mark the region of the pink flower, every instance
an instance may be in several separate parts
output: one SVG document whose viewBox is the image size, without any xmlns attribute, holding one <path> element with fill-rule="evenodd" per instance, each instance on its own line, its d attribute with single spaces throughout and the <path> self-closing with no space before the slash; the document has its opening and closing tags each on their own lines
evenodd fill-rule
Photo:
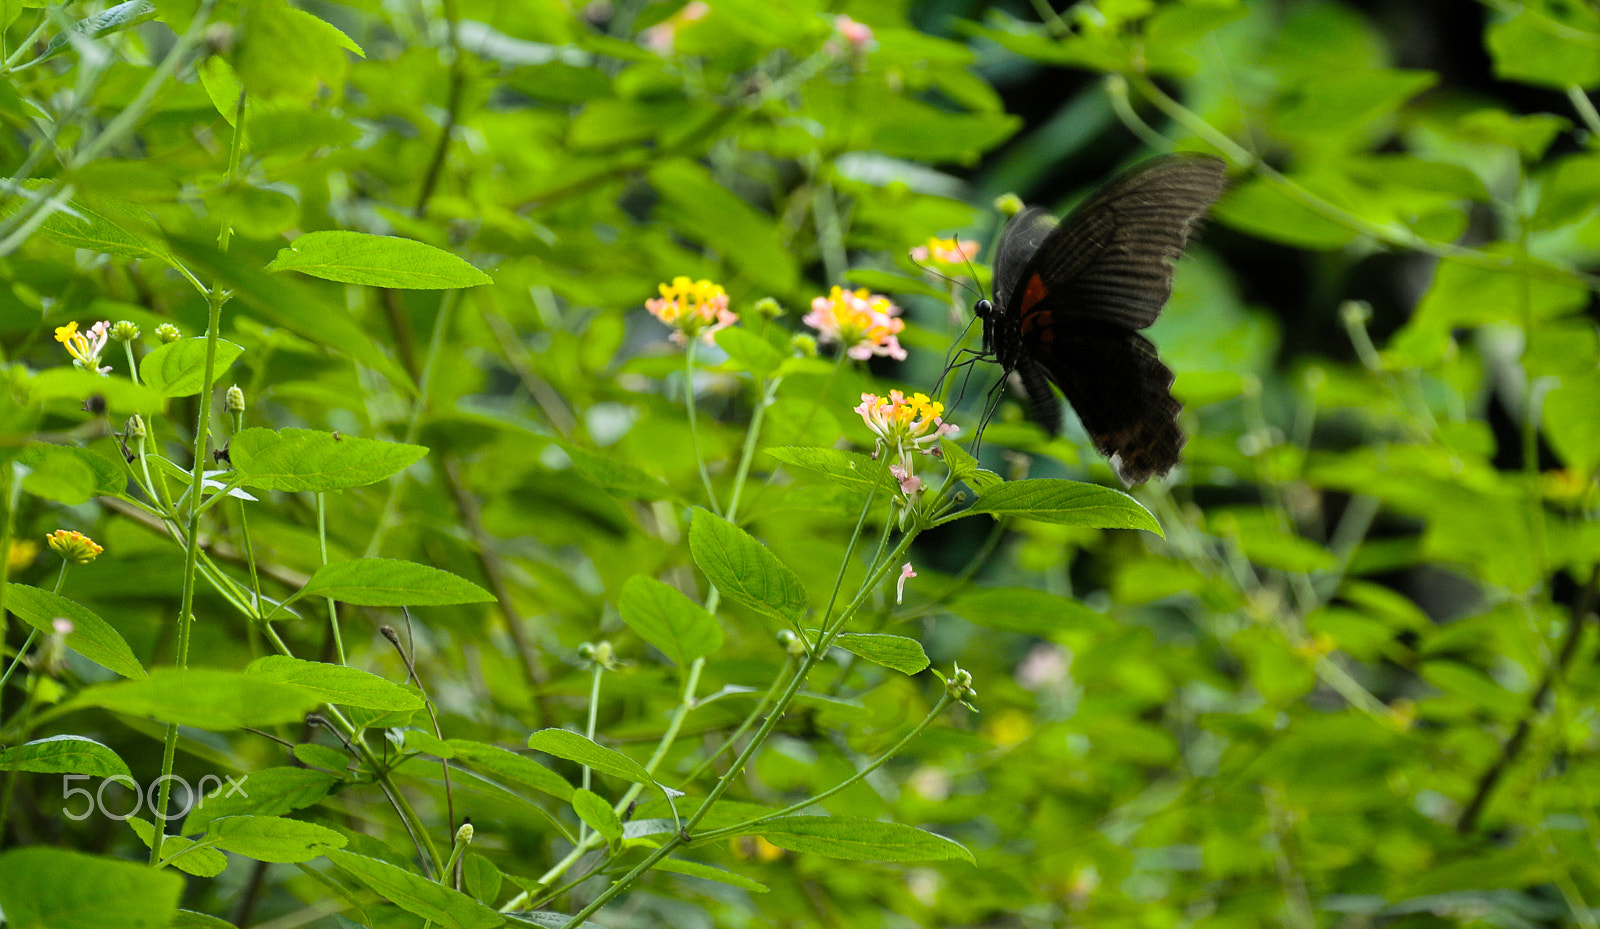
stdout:
<svg viewBox="0 0 1600 929">
<path fill-rule="evenodd" d="M 855 410 L 877 437 L 875 454 L 890 449 L 898 460 L 889 467 L 891 473 L 899 483 L 901 491 L 909 497 L 922 489 L 922 481 L 913 475 L 913 453 L 938 454 L 938 441 L 941 437 L 955 434 L 959 428 L 942 420 L 943 405 L 930 400 L 925 394 L 918 393 L 907 399 L 901 391 L 890 391 L 887 400 L 867 392 L 861 395 L 862 402 Z"/>
<path fill-rule="evenodd" d="M 907 562 L 903 566 L 897 582 L 897 590 L 896 603 L 899 604 L 903 602 L 903 595 L 906 581 L 910 578 L 916 577 L 917 575 L 911 563 Z"/>
<path fill-rule="evenodd" d="M 665 56 L 674 53 L 677 33 L 686 26 L 704 17 L 709 11 L 709 5 L 701 0 L 692 0 L 671 17 L 642 31 L 639 36 L 640 42 L 647 48 L 659 55 Z"/>
<path fill-rule="evenodd" d="M 834 19 L 834 26 L 836 31 L 850 46 L 853 51 L 860 53 L 867 50 L 874 38 L 872 29 L 868 26 L 853 19 L 847 15 L 841 14 Z"/>
<path fill-rule="evenodd" d="M 811 310 L 801 321 L 817 331 L 821 341 L 843 345 L 847 355 L 855 360 L 865 360 L 874 356 L 884 356 L 903 361 L 908 356 L 896 337 L 904 329 L 904 321 L 898 318 L 902 311 L 884 295 L 870 293 L 865 287 L 852 292 L 835 286 L 827 297 L 817 297 L 812 302 Z"/>
<path fill-rule="evenodd" d="M 674 330 L 669 336 L 676 345 L 685 345 L 688 337 L 700 336 L 707 344 L 712 344 L 714 333 L 737 322 L 739 317 L 728 308 L 728 297 L 723 288 L 707 280 L 691 281 L 687 276 L 678 276 L 671 283 L 658 285 L 662 296 L 645 301 L 647 310 Z"/>
</svg>

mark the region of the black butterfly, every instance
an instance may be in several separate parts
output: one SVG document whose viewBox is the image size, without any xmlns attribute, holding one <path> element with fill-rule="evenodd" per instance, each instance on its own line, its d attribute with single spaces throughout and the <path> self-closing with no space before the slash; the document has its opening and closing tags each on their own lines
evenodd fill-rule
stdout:
<svg viewBox="0 0 1600 929">
<path fill-rule="evenodd" d="M 1218 158 L 1195 154 L 1169 154 L 1143 162 L 1105 184 L 1059 223 L 1042 208 L 1027 208 L 1011 219 L 1001 236 L 994 264 L 994 301 L 980 300 L 974 309 L 983 322 L 983 356 L 997 361 L 1007 375 L 1017 371 L 1028 394 L 1033 418 L 1053 435 L 1060 431 L 1061 403 L 1046 382 L 1054 382 L 1069 400 L 1095 445 L 1129 486 L 1166 474 L 1178 462 L 1185 438 L 1176 420 L 1181 406 L 1169 392 L 1175 376 L 1160 360 L 1153 344 L 1137 332 L 1154 323 L 1170 295 L 1174 268 L 1194 227 L 1225 188 L 1225 163 Z"/>
</svg>

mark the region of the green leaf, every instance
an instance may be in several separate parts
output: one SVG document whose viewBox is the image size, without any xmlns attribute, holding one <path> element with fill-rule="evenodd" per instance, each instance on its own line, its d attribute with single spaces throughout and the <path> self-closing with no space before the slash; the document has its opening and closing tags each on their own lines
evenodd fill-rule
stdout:
<svg viewBox="0 0 1600 929">
<path fill-rule="evenodd" d="M 353 284 L 400 289 L 449 289 L 469 287 L 492 283 L 492 279 L 472 265 L 454 254 L 425 243 L 409 239 L 349 231 L 330 230 L 306 233 L 298 237 L 267 266 L 268 271 L 293 270 L 327 280 Z"/>
<path fill-rule="evenodd" d="M 459 892 L 383 861 L 339 849 L 329 849 L 325 855 L 352 878 L 400 908 L 451 929 L 489 929 L 504 923 L 504 918 L 485 905 Z"/>
<path fill-rule="evenodd" d="M 741 888 L 754 893 L 766 893 L 771 890 L 768 886 L 733 872 L 700 863 L 680 859 L 666 858 L 656 863 L 654 869 L 718 882 Z"/>
<path fill-rule="evenodd" d="M 23 482 L 23 489 L 30 494 L 74 507 L 99 495 L 121 496 L 127 489 L 127 474 L 120 464 L 85 448 L 30 441 L 16 460 L 30 470 Z"/>
<path fill-rule="evenodd" d="M 987 513 L 997 517 L 1014 516 L 1049 523 L 1087 528 L 1118 528 L 1143 529 L 1162 535 L 1161 526 L 1144 507 L 1126 493 L 1097 485 L 1057 479 L 1031 479 L 1006 482 L 981 490 L 971 508 L 944 519 L 941 523 L 976 513 Z"/>
<path fill-rule="evenodd" d="M 296 685 L 316 693 L 328 703 L 372 709 L 401 711 L 421 709 L 425 703 L 420 696 L 393 682 L 364 670 L 321 662 L 315 662 L 279 655 L 258 658 L 245 668 L 246 672 L 265 679 Z"/>
<path fill-rule="evenodd" d="M 162 843 L 160 857 L 173 859 L 168 866 L 199 877 L 214 877 L 222 873 L 227 867 L 227 857 L 221 852 L 208 847 L 198 847 L 200 843 L 182 836 L 166 835 Z M 131 817 L 126 821 L 147 848 L 151 848 L 155 840 L 155 829 L 153 823 L 138 817 Z"/>
<path fill-rule="evenodd" d="M 131 772 L 119 756 L 106 746 L 85 737 L 74 735 L 58 735 L 32 741 L 0 752 L 0 770 L 19 771 L 35 773 L 65 773 L 82 774 L 96 777 L 131 776 Z"/>
<path fill-rule="evenodd" d="M 812 853 L 838 859 L 858 861 L 917 861 L 961 859 L 976 863 L 971 853 L 961 845 L 949 839 L 902 824 L 854 818 L 815 816 L 790 816 L 767 821 L 750 828 L 776 846 L 792 851 Z"/>
<path fill-rule="evenodd" d="M 1600 84 L 1600 41 L 1594 37 L 1600 33 L 1600 12 L 1585 4 L 1548 4 L 1517 5 L 1512 16 L 1489 26 L 1485 32 L 1485 44 L 1491 54 L 1496 75 L 1502 79 L 1540 85 L 1561 90 L 1574 86 L 1591 89 Z"/>
<path fill-rule="evenodd" d="M 92 15 L 75 24 L 66 32 L 53 37 L 43 53 L 33 60 L 30 64 L 44 61 L 68 49 L 73 41 L 81 41 L 87 38 L 97 38 L 127 29 L 156 17 L 155 5 L 147 0 L 126 0 L 124 2 Z"/>
<path fill-rule="evenodd" d="M 850 489 L 863 492 L 871 490 L 876 479 L 879 490 L 893 487 L 894 481 L 882 463 L 862 453 L 839 449 L 791 446 L 764 449 L 767 454 L 791 467 L 821 475 L 831 482 Z"/>
<path fill-rule="evenodd" d="M 468 852 L 463 858 L 463 875 L 468 892 L 475 898 L 492 906 L 498 897 L 503 880 L 503 876 L 499 869 L 487 858 L 474 852 Z"/>
<path fill-rule="evenodd" d="M 580 788 L 575 791 L 571 799 L 571 803 L 579 818 L 613 845 L 621 841 L 622 835 L 622 824 L 612 807 L 603 798 L 588 790 Z"/>
<path fill-rule="evenodd" d="M 205 387 L 203 380 L 207 343 L 205 338 L 195 337 L 164 344 L 149 352 L 140 362 L 140 375 L 145 384 L 169 398 L 198 395 Z M 242 347 L 219 339 L 216 349 L 213 383 L 220 379 L 243 352 Z"/>
<path fill-rule="evenodd" d="M 7 929 L 165 929 L 175 912 L 185 882 L 179 875 L 132 862 L 110 859 L 43 845 L 35 845 L 0 853 L 0 910 L 5 913 Z"/>
<path fill-rule="evenodd" d="M 734 326 L 716 332 L 713 337 L 719 346 L 727 352 L 731 360 L 750 373 L 759 381 L 770 375 L 785 359 L 785 355 L 765 339 L 742 326 Z"/>
<path fill-rule="evenodd" d="M 1600 418 L 1595 415 L 1600 408 L 1600 372 L 1590 372 L 1579 376 L 1562 378 L 1561 386 L 1545 395 L 1543 425 L 1551 444 L 1570 469 L 1579 474 L 1593 474 L 1600 465 Z"/>
<path fill-rule="evenodd" d="M 344 836 L 328 828 L 312 823 L 274 816 L 238 815 L 215 819 L 205 837 L 214 847 L 260 861 L 280 863 L 305 862 L 321 856 L 328 848 L 342 848 L 348 843 Z"/>
<path fill-rule="evenodd" d="M 297 722 L 322 703 L 319 697 L 299 687 L 263 680 L 242 672 L 218 669 L 181 668 L 158 668 L 142 679 L 91 686 L 64 705 L 72 707 L 97 706 L 134 716 L 147 716 L 160 721 L 215 731 Z"/>
<path fill-rule="evenodd" d="M 236 255 L 220 253 L 211 242 L 170 237 L 168 242 L 191 272 L 231 291 L 234 299 L 229 308 L 238 307 L 271 324 L 285 328 L 312 343 L 339 351 L 379 372 L 403 390 L 414 394 L 415 386 L 404 370 L 383 352 L 369 331 L 354 319 L 346 309 L 323 298 L 319 293 L 292 279 L 269 274 Z"/>
<path fill-rule="evenodd" d="M 575 788 L 559 775 L 534 759 L 495 745 L 452 738 L 446 742 L 457 760 L 474 769 L 512 783 L 529 787 L 563 800 L 569 800 Z"/>
<path fill-rule="evenodd" d="M 318 93 L 319 84 L 342 92 L 347 66 L 346 49 L 360 53 L 360 49 L 337 28 L 311 14 L 294 8 L 279 0 L 259 0 L 245 7 L 240 38 L 234 61 L 240 80 L 252 99 L 277 100 L 306 104 Z"/>
<path fill-rule="evenodd" d="M 682 666 L 713 653 L 722 645 L 723 633 L 713 616 L 675 588 L 652 578 L 636 575 L 625 583 L 618 601 L 618 608 L 624 622 L 646 641 L 657 648 L 675 664 Z"/>
<path fill-rule="evenodd" d="M 322 566 L 306 584 L 288 599 L 286 604 L 305 597 L 318 596 L 359 606 L 431 606 L 486 602 L 493 601 L 493 596 L 478 586 L 449 572 L 426 565 L 389 559 L 363 558 Z"/>
<path fill-rule="evenodd" d="M 222 817 L 252 814 L 267 816 L 275 816 L 311 806 L 321 801 L 338 781 L 338 777 L 327 772 L 295 767 L 272 767 L 225 779 L 219 779 L 219 784 L 190 811 L 180 831 L 189 836 L 205 831 L 213 821 Z M 196 789 L 206 790 L 203 779 Z"/>
<path fill-rule="evenodd" d="M 928 667 L 930 662 L 920 643 L 914 639 L 895 635 L 879 634 L 843 633 L 833 641 L 833 645 L 887 668 L 909 675 L 917 674 Z"/>
<path fill-rule="evenodd" d="M 597 771 L 636 783 L 661 789 L 644 767 L 626 755 L 598 744 L 580 734 L 567 730 L 548 728 L 529 735 L 528 744 L 530 748 L 583 765 Z"/>
<path fill-rule="evenodd" d="M 222 919 L 199 912 L 179 909 L 166 929 L 237 929 L 232 924 Z"/>
<path fill-rule="evenodd" d="M 423 446 L 338 435 L 325 431 L 291 428 L 276 431 L 260 428 L 248 428 L 234 435 L 229 444 L 230 457 L 236 471 L 244 477 L 244 485 L 260 489 L 296 492 L 326 492 L 371 484 L 402 472 L 427 454 L 428 449 Z"/>
<path fill-rule="evenodd" d="M 696 563 L 724 596 L 753 610 L 796 624 L 803 619 L 808 608 L 808 598 L 800 579 L 762 544 L 733 524 L 700 507 L 695 507 L 693 513 L 689 535 L 690 550 Z"/>
<path fill-rule="evenodd" d="M 170 254 L 155 224 L 145 211 L 129 203 L 102 196 L 75 197 L 48 216 L 38 227 L 39 235 L 68 247 L 83 249 L 122 258 L 170 260 Z M 24 187 L 35 187 L 32 182 Z"/>
<path fill-rule="evenodd" d="M 981 491 L 1003 482 L 1003 478 L 994 472 L 982 468 L 974 457 L 958 444 L 950 439 L 941 437 L 939 441 L 941 457 L 956 479 L 963 481 L 975 490 Z"/>
<path fill-rule="evenodd" d="M 146 672 L 120 634 L 103 619 L 82 605 L 51 592 L 19 584 L 7 584 L 5 605 L 10 611 L 34 628 L 45 634 L 54 634 L 54 620 L 63 618 L 73 623 L 73 630 L 65 635 L 65 644 L 85 658 L 126 678 L 138 679 L 146 677 Z"/>
<path fill-rule="evenodd" d="M 235 124 L 242 88 L 236 72 L 229 61 L 220 55 L 211 55 L 196 65 L 196 72 L 205 91 L 219 113 L 231 126 Z"/>
</svg>

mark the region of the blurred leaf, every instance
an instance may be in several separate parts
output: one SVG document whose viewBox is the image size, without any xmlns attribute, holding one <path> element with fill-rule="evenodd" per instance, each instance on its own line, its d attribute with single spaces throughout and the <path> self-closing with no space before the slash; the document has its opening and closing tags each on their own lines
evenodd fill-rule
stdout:
<svg viewBox="0 0 1600 929">
<path fill-rule="evenodd" d="M 216 731 L 297 722 L 322 702 L 317 696 L 297 687 L 265 680 L 241 672 L 216 669 L 162 667 L 142 679 L 90 686 L 66 704 L 73 707 L 98 706 L 128 715 L 152 717 L 160 721 Z"/>
<path fill-rule="evenodd" d="M 108 929 L 113 926 L 128 929 L 164 929 L 176 911 L 184 880 L 175 874 L 155 870 L 143 864 L 95 856 L 65 849 L 39 845 L 0 852 L 0 904 L 12 929 Z"/>
<path fill-rule="evenodd" d="M 128 478 L 122 466 L 88 449 L 40 442 L 30 442 L 24 448 L 16 460 L 29 471 L 22 484 L 24 490 L 29 494 L 73 506 L 79 505 L 98 495 L 120 496 L 125 493 Z"/>
<path fill-rule="evenodd" d="M 745 202 L 698 165 L 686 160 L 678 159 L 658 163 L 649 170 L 650 181 L 661 196 L 665 208 L 661 212 L 661 219 L 687 236 L 720 252 L 729 263 L 761 288 L 778 293 L 792 290 L 798 279 L 798 270 L 792 253 L 779 239 L 773 218 L 759 212 Z"/>
<path fill-rule="evenodd" d="M 213 791 L 196 802 L 179 831 L 187 835 L 195 835 L 207 830 L 211 822 L 221 817 L 245 815 L 277 816 L 314 805 L 327 796 L 339 779 L 333 774 L 298 767 L 269 767 L 226 779 L 211 776 L 219 783 Z M 206 790 L 205 778 L 196 786 L 197 792 Z"/>
<path fill-rule="evenodd" d="M 233 64 L 244 88 L 251 98 L 309 102 L 321 85 L 342 92 L 347 68 L 346 50 L 361 56 L 362 50 L 340 30 L 310 13 L 293 8 L 281 0 L 257 0 L 245 8 L 240 37 Z"/>
<path fill-rule="evenodd" d="M 1534 3 L 1516 8 L 1510 17 L 1488 26 L 1484 43 L 1492 55 L 1496 77 L 1560 89 L 1575 86 L 1592 89 L 1600 84 L 1600 12 L 1583 3 Z"/>
<path fill-rule="evenodd" d="M 597 832 L 610 844 L 616 844 L 622 840 L 622 825 L 611 805 L 593 792 L 581 788 L 573 792 L 571 800 L 574 810 L 582 821 Z"/>
</svg>

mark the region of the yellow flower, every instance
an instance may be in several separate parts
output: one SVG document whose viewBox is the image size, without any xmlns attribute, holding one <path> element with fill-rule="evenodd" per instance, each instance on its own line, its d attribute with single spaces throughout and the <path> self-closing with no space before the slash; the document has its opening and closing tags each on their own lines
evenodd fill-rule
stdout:
<svg viewBox="0 0 1600 929">
<path fill-rule="evenodd" d="M 685 276 L 677 276 L 670 284 L 659 284 L 661 296 L 646 301 L 646 307 L 649 312 L 674 330 L 670 337 L 676 344 L 685 345 L 688 338 L 698 336 L 708 344 L 712 344 L 714 333 L 737 322 L 739 316 L 728 309 L 729 298 L 722 287 L 708 280 L 693 281 Z"/>
<path fill-rule="evenodd" d="M 105 549 L 85 535 L 76 531 L 62 529 L 53 532 L 45 537 L 50 549 L 69 562 L 76 564 L 87 564 L 95 560 Z"/>
</svg>

